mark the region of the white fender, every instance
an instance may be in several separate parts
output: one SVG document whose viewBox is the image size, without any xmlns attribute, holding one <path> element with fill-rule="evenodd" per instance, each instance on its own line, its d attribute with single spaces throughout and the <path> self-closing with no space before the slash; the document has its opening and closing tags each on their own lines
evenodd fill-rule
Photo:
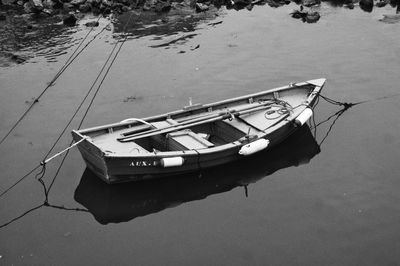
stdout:
<svg viewBox="0 0 400 266">
<path fill-rule="evenodd" d="M 245 156 L 253 154 L 267 148 L 270 142 L 269 140 L 261 138 L 255 141 L 245 145 L 239 150 L 239 154 Z"/>
<path fill-rule="evenodd" d="M 313 112 L 311 108 L 307 108 L 297 116 L 294 122 L 297 126 L 301 126 L 305 124 L 310 118 L 313 114 Z"/>
<path fill-rule="evenodd" d="M 166 168 L 168 167 L 172 167 L 181 166 L 183 165 L 184 159 L 182 157 L 178 156 L 179 157 L 174 157 L 162 158 L 160 161 L 161 165 Z"/>
</svg>

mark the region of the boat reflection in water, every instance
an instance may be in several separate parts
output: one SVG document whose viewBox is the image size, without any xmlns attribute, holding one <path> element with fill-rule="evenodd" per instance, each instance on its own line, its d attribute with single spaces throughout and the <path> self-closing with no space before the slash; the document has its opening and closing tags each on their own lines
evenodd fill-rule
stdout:
<svg viewBox="0 0 400 266">
<path fill-rule="evenodd" d="M 109 185 L 94 175 L 90 170 L 86 169 L 75 192 L 75 200 L 87 208 L 99 223 L 103 224 L 125 222 L 143 216 L 162 211 L 167 208 L 174 207 L 186 202 L 203 199 L 210 195 L 229 191 L 238 186 L 244 186 L 247 193 L 247 185 L 256 182 L 280 169 L 307 163 L 320 152 L 320 148 L 307 125 L 305 125 L 279 145 L 272 149 L 243 159 L 237 162 L 205 170 L 195 173 L 155 180 Z"/>
</svg>

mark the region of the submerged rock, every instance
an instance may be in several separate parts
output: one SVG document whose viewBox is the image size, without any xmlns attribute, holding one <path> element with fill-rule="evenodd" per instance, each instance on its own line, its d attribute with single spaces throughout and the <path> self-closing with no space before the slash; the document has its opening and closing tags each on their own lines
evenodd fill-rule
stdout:
<svg viewBox="0 0 400 266">
<path fill-rule="evenodd" d="M 92 21 L 85 23 L 85 26 L 90 27 L 95 27 L 99 26 L 99 22 L 97 21 Z"/>
<path fill-rule="evenodd" d="M 170 11 L 171 7 L 172 7 L 170 1 L 159 1 L 154 4 L 154 11 L 159 13 L 163 12 L 167 12 Z"/>
<path fill-rule="evenodd" d="M 70 3 L 63 3 L 63 9 L 68 11 L 73 9 L 75 7 Z"/>
<path fill-rule="evenodd" d="M 42 0 L 29 0 L 29 2 L 31 6 L 34 11 L 42 11 L 44 8 Z"/>
<path fill-rule="evenodd" d="M 384 1 L 380 1 L 376 3 L 376 6 L 380 8 L 381 7 L 383 7 L 387 5 L 389 3 L 387 1 L 383 0 Z"/>
<path fill-rule="evenodd" d="M 197 12 L 203 12 L 209 10 L 209 6 L 205 4 L 200 3 L 196 3 L 195 7 Z"/>
<path fill-rule="evenodd" d="M 34 11 L 34 10 L 30 2 L 25 2 L 23 6 L 25 13 L 33 13 Z"/>
<path fill-rule="evenodd" d="M 373 0 L 360 0 L 360 8 L 365 11 L 368 12 L 372 12 L 373 8 L 374 5 Z"/>
<path fill-rule="evenodd" d="M 310 23 L 314 23 L 318 21 L 320 19 L 320 15 L 319 13 L 314 11 L 314 12 L 303 11 L 303 8 L 300 8 L 300 10 L 296 10 L 291 13 L 292 17 L 297 19 L 301 19 L 304 22 Z"/>
<path fill-rule="evenodd" d="M 76 17 L 74 14 L 70 14 L 66 15 L 63 19 L 63 24 L 67 26 L 71 26 L 71 27 L 76 25 L 77 18 Z"/>
<path fill-rule="evenodd" d="M 307 15 L 307 12 L 303 11 L 302 7 L 300 10 L 294 10 L 291 14 L 292 17 L 296 19 L 305 19 Z"/>
<path fill-rule="evenodd" d="M 303 0 L 302 2 L 303 6 L 309 7 L 321 4 L 321 1 L 319 0 Z"/>
<path fill-rule="evenodd" d="M 352 2 L 348 2 L 350 3 L 345 3 L 344 7 L 348 8 L 349 9 L 354 9 L 354 3 Z"/>
<path fill-rule="evenodd" d="M 18 64 L 24 63 L 27 59 L 22 56 L 8 52 L 1 52 L 0 50 L 0 57 L 4 57 L 11 61 L 12 62 Z"/>
<path fill-rule="evenodd" d="M 320 14 L 317 12 L 309 12 L 311 13 L 307 13 L 306 20 L 307 23 L 316 23 L 320 18 Z"/>
<path fill-rule="evenodd" d="M 246 7 L 251 4 L 251 0 L 233 0 L 235 10 L 236 9 L 241 9 Z"/>
<path fill-rule="evenodd" d="M 81 4 L 79 7 L 79 11 L 84 12 L 82 13 L 86 13 L 90 11 L 91 9 L 91 5 L 87 3 L 83 3 L 85 4 Z"/>
<path fill-rule="evenodd" d="M 86 0 L 74 0 L 70 1 L 71 4 L 75 6 L 78 6 L 83 4 L 86 3 Z"/>
</svg>

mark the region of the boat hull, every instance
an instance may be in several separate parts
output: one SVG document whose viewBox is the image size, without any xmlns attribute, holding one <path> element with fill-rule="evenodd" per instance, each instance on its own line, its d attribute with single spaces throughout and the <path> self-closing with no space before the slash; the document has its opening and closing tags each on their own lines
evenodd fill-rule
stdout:
<svg viewBox="0 0 400 266">
<path fill-rule="evenodd" d="M 189 151 L 183 156 L 184 164 L 180 166 L 170 167 L 163 167 L 159 162 L 162 157 L 154 156 L 116 157 L 103 154 L 90 145 L 79 145 L 80 152 L 88 168 L 106 182 L 110 184 L 115 183 L 161 178 L 205 169 L 233 162 L 241 159 L 245 156 L 239 154 L 240 145 L 215 152 L 205 150 Z M 294 132 L 300 128 L 293 123 L 289 122 L 284 125 L 270 134 L 264 137 L 270 141 L 267 150 L 271 149 L 283 141 Z"/>
</svg>

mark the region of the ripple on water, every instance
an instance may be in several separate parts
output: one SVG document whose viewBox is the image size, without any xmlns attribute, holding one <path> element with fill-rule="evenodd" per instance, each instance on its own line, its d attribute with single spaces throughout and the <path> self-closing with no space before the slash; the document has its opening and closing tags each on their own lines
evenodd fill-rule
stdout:
<svg viewBox="0 0 400 266">
<path fill-rule="evenodd" d="M 190 39 L 197 35 L 193 32 L 197 31 L 203 27 L 207 26 L 207 22 L 209 22 L 224 14 L 222 10 L 210 10 L 209 12 L 195 13 L 190 9 L 180 9 L 178 10 L 173 10 L 167 14 L 147 13 L 127 13 L 113 19 L 114 33 L 114 37 L 118 39 L 128 34 L 128 39 L 135 39 L 145 37 L 149 37 L 156 44 L 149 46 L 153 48 L 165 48 L 176 47 L 179 45 L 184 44 Z"/>
<path fill-rule="evenodd" d="M 79 41 L 71 35 L 79 30 L 78 28 L 68 28 L 58 22 L 57 18 L 49 18 L 30 21 L 26 20 L 23 16 L 16 16 L 11 18 L 4 24 L 0 28 L 0 66 L 9 66 L 16 63 L 19 64 L 27 61 L 32 62 L 32 58 L 45 58 L 46 61 L 51 62 L 57 61 L 57 57 L 65 53 L 67 49 L 75 45 Z"/>
</svg>

